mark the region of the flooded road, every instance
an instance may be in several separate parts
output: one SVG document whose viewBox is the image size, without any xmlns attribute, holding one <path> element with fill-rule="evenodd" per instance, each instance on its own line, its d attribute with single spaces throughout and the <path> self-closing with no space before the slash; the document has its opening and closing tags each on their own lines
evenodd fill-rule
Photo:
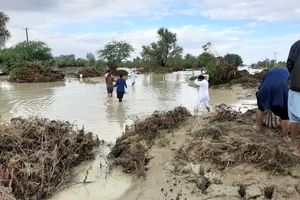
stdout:
<svg viewBox="0 0 300 200">
<path fill-rule="evenodd" d="M 104 82 L 104 78 L 100 77 L 81 81 L 77 79 L 68 79 L 64 82 L 24 84 L 12 83 L 4 81 L 0 81 L 0 111 L 2 118 L 7 119 L 19 116 L 34 116 L 36 115 L 52 119 L 66 120 L 77 125 L 79 129 L 84 125 L 85 130 L 91 131 L 99 136 L 99 138 L 109 142 L 114 142 L 124 129 L 125 124 L 130 124 L 134 120 L 138 118 L 143 118 L 157 110 L 168 110 L 180 105 L 184 106 L 192 111 L 195 101 L 198 89 L 188 86 L 188 79 L 192 76 L 192 72 L 176 72 L 171 74 L 161 75 L 138 75 L 135 86 L 131 86 L 129 81 L 127 81 L 128 87 L 127 94 L 125 94 L 123 102 L 119 103 L 116 98 L 108 99 Z M 108 199 L 114 199 L 119 196 L 129 187 L 132 180 L 116 169 L 109 175 L 105 174 L 105 170 L 99 168 L 100 162 L 104 163 L 103 159 L 100 155 L 105 155 L 108 150 L 103 148 L 95 161 L 86 163 L 76 169 L 79 174 L 76 178 L 79 182 L 83 180 L 88 170 L 88 179 L 93 183 L 82 185 L 76 185 L 55 195 L 51 200 L 66 199 L 83 199 L 87 200 Z M 223 103 L 237 107 L 243 104 L 251 104 L 255 103 L 253 95 L 249 94 L 249 90 L 244 90 L 240 89 L 210 89 L 210 96 L 212 105 Z M 249 97 L 249 101 L 245 101 L 245 97 Z"/>
</svg>

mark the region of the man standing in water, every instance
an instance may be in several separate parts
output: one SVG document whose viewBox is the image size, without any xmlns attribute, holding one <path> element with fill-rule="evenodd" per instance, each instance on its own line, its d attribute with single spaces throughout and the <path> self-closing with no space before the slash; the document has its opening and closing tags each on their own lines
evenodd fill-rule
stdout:
<svg viewBox="0 0 300 200">
<path fill-rule="evenodd" d="M 115 86 L 116 88 L 117 86 L 117 97 L 119 100 L 119 102 L 122 102 L 123 96 L 125 92 L 125 86 L 127 89 L 127 85 L 126 82 L 123 78 L 123 76 L 124 75 L 120 74 L 119 79 L 117 79 Z"/>
<path fill-rule="evenodd" d="M 111 73 L 109 72 L 106 77 L 106 82 L 108 97 L 111 98 L 112 96 L 114 84 L 112 83 L 115 81 Z"/>
<path fill-rule="evenodd" d="M 299 40 L 293 44 L 290 49 L 289 55 L 287 61 L 287 67 L 291 75 L 290 82 L 290 88 L 288 96 L 288 108 L 290 123 L 290 129 L 293 139 L 296 140 L 296 136 L 299 131 L 300 117 L 300 40 Z M 295 153 L 300 154 L 300 143 L 299 139 L 296 143 L 296 149 Z"/>
<path fill-rule="evenodd" d="M 105 76 L 104 74 L 105 78 L 107 77 L 110 72 L 110 70 L 108 69 L 105 74 Z"/>
<path fill-rule="evenodd" d="M 198 86 L 199 86 L 197 99 L 195 105 L 195 111 L 198 111 L 199 107 L 203 105 L 205 106 L 208 112 L 210 112 L 209 103 L 209 90 L 208 92 L 209 84 L 208 82 L 203 75 L 199 75 L 197 79 L 193 82 Z"/>
</svg>

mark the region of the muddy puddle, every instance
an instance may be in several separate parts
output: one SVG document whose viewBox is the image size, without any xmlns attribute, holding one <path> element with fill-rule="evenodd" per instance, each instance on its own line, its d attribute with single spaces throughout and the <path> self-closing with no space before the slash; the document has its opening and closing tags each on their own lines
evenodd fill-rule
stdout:
<svg viewBox="0 0 300 200">
<path fill-rule="evenodd" d="M 120 136 L 126 125 L 132 123 L 133 120 L 147 116 L 156 110 L 169 110 L 180 105 L 187 107 L 192 112 L 197 93 L 197 89 L 189 86 L 188 79 L 192 76 L 192 72 L 177 72 L 172 74 L 160 75 L 147 74 L 145 75 L 138 75 L 135 86 L 133 88 L 128 80 L 128 89 L 125 95 L 123 103 L 119 103 L 116 98 L 110 99 L 107 98 L 106 89 L 103 77 L 82 80 L 76 79 L 67 79 L 65 82 L 25 84 L 10 83 L 5 81 L 0 81 L 0 111 L 2 118 L 8 120 L 13 117 L 22 116 L 29 116 L 36 115 L 52 119 L 68 120 L 80 128 L 84 125 L 85 130 L 94 132 L 99 138 L 109 142 L 114 142 L 117 137 Z M 87 200 L 106 199 L 115 199 L 122 195 L 130 186 L 133 181 L 129 176 L 124 175 L 118 168 L 109 174 L 107 173 L 106 162 L 103 157 L 108 153 L 109 147 L 97 149 L 97 157 L 94 161 L 85 163 L 74 170 L 75 185 L 56 194 L 50 199 L 54 200 L 65 199 L 83 199 Z M 241 87 L 235 86 L 230 89 L 210 89 L 211 104 L 216 105 L 222 103 L 230 105 L 237 109 L 244 109 L 251 107 L 255 104 L 253 89 L 244 89 Z"/>
</svg>

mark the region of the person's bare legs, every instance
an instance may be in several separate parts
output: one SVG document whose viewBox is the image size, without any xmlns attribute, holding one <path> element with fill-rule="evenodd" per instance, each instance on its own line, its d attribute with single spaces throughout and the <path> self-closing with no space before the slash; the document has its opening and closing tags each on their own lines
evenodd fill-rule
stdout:
<svg viewBox="0 0 300 200">
<path fill-rule="evenodd" d="M 289 120 L 282 120 L 281 119 L 280 124 L 282 130 L 281 133 L 284 140 L 287 141 L 291 141 L 291 138 L 288 136 L 289 130 L 290 125 Z"/>
<path fill-rule="evenodd" d="M 260 130 L 261 132 L 262 126 L 262 122 L 263 112 L 261 110 L 257 109 L 256 114 L 256 121 L 258 130 Z"/>
<path fill-rule="evenodd" d="M 294 142 L 295 146 L 295 150 L 297 154 L 300 154 L 300 141 L 298 138 L 297 140 L 297 136 L 299 129 L 299 124 L 297 123 L 291 122 L 290 126 L 290 130 L 293 142 Z"/>
</svg>

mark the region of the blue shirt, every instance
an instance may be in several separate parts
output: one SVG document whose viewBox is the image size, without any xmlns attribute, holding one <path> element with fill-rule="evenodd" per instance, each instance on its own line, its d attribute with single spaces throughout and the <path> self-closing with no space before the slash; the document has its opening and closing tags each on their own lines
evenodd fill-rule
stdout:
<svg viewBox="0 0 300 200">
<path fill-rule="evenodd" d="M 288 80 L 290 76 L 290 74 L 287 68 L 274 68 L 265 74 L 261 82 L 257 96 L 259 103 L 264 109 L 269 109 L 273 106 L 287 107 L 288 91 Z"/>
<path fill-rule="evenodd" d="M 117 79 L 115 87 L 117 87 L 117 92 L 121 92 L 125 93 L 125 86 L 127 89 L 127 86 L 126 81 L 122 78 L 118 78 L 120 79 Z"/>
</svg>

